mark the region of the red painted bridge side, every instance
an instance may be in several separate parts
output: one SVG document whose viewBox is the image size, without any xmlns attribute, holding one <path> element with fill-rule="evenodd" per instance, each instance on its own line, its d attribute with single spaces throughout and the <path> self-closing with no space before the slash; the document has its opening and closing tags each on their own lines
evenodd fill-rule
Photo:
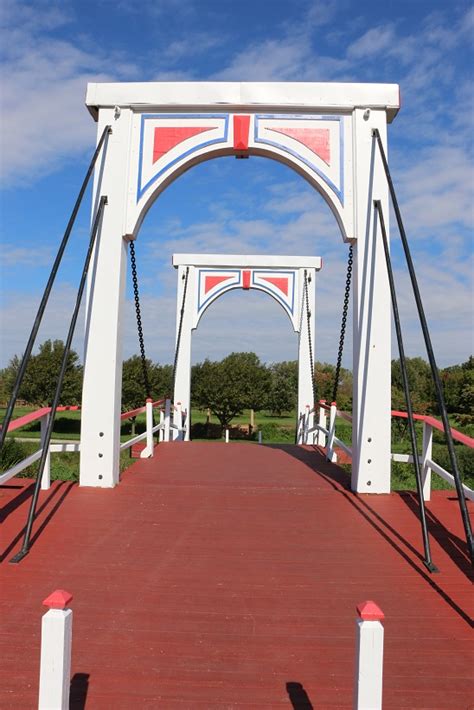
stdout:
<svg viewBox="0 0 474 710">
<path fill-rule="evenodd" d="M 385 614 L 384 708 L 465 709 L 473 703 L 471 630 L 469 624 L 472 601 L 469 573 L 457 503 L 452 492 L 434 492 L 427 516 L 435 536 L 431 549 L 441 574 L 430 576 L 422 564 L 420 535 L 411 495 L 355 496 L 347 490 L 345 474 L 312 450 L 239 444 L 188 443 L 159 445 L 154 459 L 139 461 L 123 475 L 122 484 L 113 490 L 83 489 L 65 482 L 41 492 L 39 517 L 35 529 L 41 529 L 29 556 L 17 567 L 6 563 L 18 546 L 32 485 L 16 478 L 0 489 L 0 504 L 3 514 L 0 614 L 2 621 L 0 676 L 0 708 L 34 708 L 38 692 L 39 637 L 42 602 L 55 588 L 68 589 L 74 596 L 72 708 L 127 710 L 131 708 L 199 709 L 304 707 L 349 708 L 352 702 L 356 605 L 370 598 Z"/>
</svg>

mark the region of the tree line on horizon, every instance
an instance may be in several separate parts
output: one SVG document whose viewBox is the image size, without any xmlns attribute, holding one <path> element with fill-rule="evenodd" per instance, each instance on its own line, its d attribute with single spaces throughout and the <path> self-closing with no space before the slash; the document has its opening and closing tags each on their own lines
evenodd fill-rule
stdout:
<svg viewBox="0 0 474 710">
<path fill-rule="evenodd" d="M 277 416 L 295 411 L 297 401 L 297 360 L 264 364 L 254 352 L 232 353 L 219 361 L 205 360 L 192 366 L 191 380 L 192 406 L 210 410 L 219 420 L 222 426 L 228 426 L 232 419 L 244 410 L 268 411 Z M 31 357 L 19 394 L 19 399 L 33 406 L 48 406 L 52 402 L 65 344 L 60 340 L 47 340 L 39 346 L 38 353 Z M 448 412 L 456 414 L 461 424 L 474 423 L 474 359 L 471 355 L 467 361 L 440 370 Z M 427 362 L 420 357 L 406 359 L 414 412 L 422 414 L 439 414 L 430 368 Z M 147 394 L 144 387 L 141 359 L 137 354 L 124 361 L 122 376 L 122 409 L 127 411 L 143 405 Z M 62 391 L 61 402 L 70 405 L 80 404 L 83 369 L 76 352 L 70 351 Z M 172 365 L 155 363 L 148 359 L 147 364 L 152 398 L 159 399 L 172 393 Z M 331 401 L 334 382 L 335 368 L 332 364 L 315 362 L 316 398 Z M 0 403 L 6 403 L 10 397 L 21 360 L 16 354 L 5 369 L 0 370 Z M 352 406 L 352 372 L 342 367 L 338 389 L 338 407 L 342 410 L 350 410 Z M 392 409 L 406 410 L 399 360 L 392 360 Z"/>
</svg>

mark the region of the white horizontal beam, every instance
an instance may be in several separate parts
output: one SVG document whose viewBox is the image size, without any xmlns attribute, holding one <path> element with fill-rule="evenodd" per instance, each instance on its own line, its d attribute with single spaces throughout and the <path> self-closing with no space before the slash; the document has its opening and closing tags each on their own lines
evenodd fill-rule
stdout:
<svg viewBox="0 0 474 710">
<path fill-rule="evenodd" d="M 80 450 L 80 442 L 76 443 L 56 443 L 50 445 L 50 452 L 53 453 L 70 452 L 68 453 L 79 452 Z"/>
<path fill-rule="evenodd" d="M 0 485 L 2 485 L 36 461 L 40 458 L 42 453 L 42 449 L 40 449 L 35 452 L 16 464 L 5 472 L 0 475 Z"/>
<path fill-rule="evenodd" d="M 222 267 L 275 268 L 313 268 L 320 271 L 322 265 L 322 257 L 290 256 L 254 255 L 233 255 L 203 254 L 173 254 L 172 259 L 172 265 L 176 268 L 181 265 L 187 266 Z"/>
<path fill-rule="evenodd" d="M 283 82 L 135 82 L 131 83 L 88 83 L 85 103 L 95 121 L 100 108 L 119 106 L 148 111 L 154 109 L 165 112 L 175 110 L 221 110 L 288 112 L 350 112 L 359 107 L 386 110 L 388 123 L 394 119 L 400 107 L 399 84 Z"/>
</svg>

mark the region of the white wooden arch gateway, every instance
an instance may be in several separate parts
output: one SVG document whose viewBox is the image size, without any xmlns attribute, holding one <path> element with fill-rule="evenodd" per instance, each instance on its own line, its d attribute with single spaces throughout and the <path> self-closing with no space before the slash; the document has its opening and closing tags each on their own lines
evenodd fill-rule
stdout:
<svg viewBox="0 0 474 710">
<path fill-rule="evenodd" d="M 198 162 L 225 155 L 240 157 L 259 155 L 283 162 L 304 177 L 324 197 L 339 225 L 343 239 L 354 244 L 353 333 L 353 447 L 352 489 L 362 492 L 388 492 L 390 488 L 390 300 L 384 255 L 373 203 L 380 200 L 384 214 L 388 215 L 388 188 L 372 130 L 377 128 L 386 149 L 386 128 L 399 109 L 399 85 L 384 84 L 268 83 L 175 83 L 88 84 L 86 104 L 97 124 L 99 137 L 108 124 L 113 128 L 95 175 L 94 213 L 101 195 L 107 195 L 108 203 L 101 226 L 88 288 L 82 412 L 80 485 L 113 487 L 119 480 L 119 462 L 122 338 L 127 242 L 137 237 L 141 223 L 154 200 L 176 178 Z"/>
<path fill-rule="evenodd" d="M 180 402 L 183 409 L 190 413 L 191 397 L 191 359 L 192 331 L 196 329 L 203 314 L 212 303 L 227 292 L 238 288 L 245 290 L 255 289 L 267 293 L 281 306 L 289 318 L 294 331 L 298 334 L 298 417 L 306 412 L 306 405 L 313 407 L 313 394 L 310 353 L 314 353 L 315 313 L 315 276 L 322 266 L 321 257 L 300 257 L 257 255 L 226 255 L 174 254 L 173 265 L 178 271 L 177 306 L 177 330 L 176 335 L 177 353 L 174 398 L 174 402 Z M 189 440 L 189 426 L 185 438 Z M 307 285 L 307 298 L 305 291 L 305 278 Z"/>
</svg>

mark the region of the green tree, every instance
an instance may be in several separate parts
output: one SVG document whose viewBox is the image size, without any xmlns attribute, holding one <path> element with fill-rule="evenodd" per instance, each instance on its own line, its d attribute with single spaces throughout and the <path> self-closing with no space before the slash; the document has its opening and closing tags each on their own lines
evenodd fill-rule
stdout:
<svg viewBox="0 0 474 710">
<path fill-rule="evenodd" d="M 280 416 L 284 412 L 291 412 L 296 406 L 298 382 L 298 366 L 297 361 L 284 361 L 279 363 L 273 363 L 269 368 L 271 378 L 271 382 L 267 400 L 267 408 L 274 414 Z"/>
<path fill-rule="evenodd" d="M 314 367 L 315 371 L 316 391 L 318 399 L 323 399 L 330 403 L 333 397 L 335 375 L 336 369 L 334 365 L 327 363 L 316 362 Z M 352 406 L 352 382 L 353 380 L 351 371 L 345 368 L 341 368 L 339 378 L 337 397 L 338 408 L 342 410 L 350 410 Z"/>
<path fill-rule="evenodd" d="M 257 412 L 265 407 L 271 379 L 270 372 L 260 361 L 256 353 L 232 353 L 218 363 L 207 360 L 193 367 L 192 380 L 193 403 L 202 408 L 209 408 L 218 419 L 222 427 L 227 427 L 235 416 L 242 413 L 244 409 L 252 408 Z"/>
<path fill-rule="evenodd" d="M 422 414 L 435 411 L 436 406 L 430 366 L 427 362 L 420 357 L 406 358 L 406 366 L 412 404 L 414 412 Z M 392 379 L 392 404 L 393 408 L 398 408 L 394 405 L 398 403 L 401 409 L 406 411 L 402 378 L 399 360 L 393 360 L 391 373 Z"/>
<path fill-rule="evenodd" d="M 123 362 L 122 375 L 122 408 L 127 411 L 143 406 L 145 402 L 147 395 L 144 382 L 142 365 L 140 356 L 135 355 Z M 171 395 L 172 381 L 172 366 L 155 364 L 150 359 L 146 360 L 151 392 L 151 396 L 155 400 Z"/>
<path fill-rule="evenodd" d="M 19 391 L 19 398 L 37 406 L 50 406 L 54 397 L 64 351 L 64 343 L 60 340 L 47 340 L 39 346 L 39 352 L 31 357 L 27 367 L 23 381 Z M 60 403 L 70 405 L 77 404 L 81 402 L 82 379 L 82 370 L 77 353 L 72 350 L 68 354 L 66 369 L 61 392 Z M 6 370 L 6 388 L 10 397 L 17 372 L 20 365 L 20 358 L 15 355 L 11 360 Z"/>
</svg>

